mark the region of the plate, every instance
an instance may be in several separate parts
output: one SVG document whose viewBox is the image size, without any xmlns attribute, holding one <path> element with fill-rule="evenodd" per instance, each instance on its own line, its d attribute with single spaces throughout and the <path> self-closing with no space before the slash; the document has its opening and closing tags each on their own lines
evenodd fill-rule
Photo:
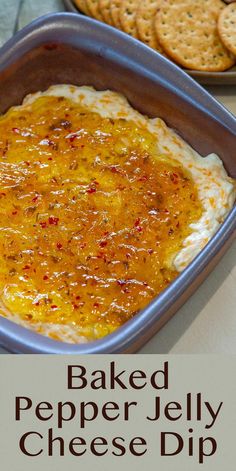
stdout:
<svg viewBox="0 0 236 471">
<path fill-rule="evenodd" d="M 234 67 L 224 72 L 209 72 L 186 70 L 184 71 L 200 83 L 204 85 L 236 85 L 236 65 Z M 84 15 L 74 4 L 73 0 L 64 0 L 64 3 L 67 10 L 74 13 L 78 13 Z M 127 33 L 122 33 L 125 34 Z"/>
</svg>

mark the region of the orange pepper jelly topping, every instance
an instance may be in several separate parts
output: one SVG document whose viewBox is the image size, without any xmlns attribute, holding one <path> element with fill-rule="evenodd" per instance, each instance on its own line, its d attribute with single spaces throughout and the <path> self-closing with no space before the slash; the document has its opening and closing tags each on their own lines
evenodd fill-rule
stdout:
<svg viewBox="0 0 236 471">
<path fill-rule="evenodd" d="M 180 250 L 182 242 L 190 233 L 189 225 L 200 218 L 202 209 L 194 183 L 181 165 L 169 156 L 157 155 L 156 137 L 133 122 L 122 119 L 108 119 L 86 109 L 68 99 L 49 96 L 39 98 L 28 108 L 13 109 L 0 119 L 0 286 L 2 301 L 5 307 L 21 319 L 37 326 L 43 323 L 68 325 L 89 339 L 99 338 L 111 332 L 130 318 L 171 282 L 177 274 L 172 265 L 173 256 Z"/>
</svg>

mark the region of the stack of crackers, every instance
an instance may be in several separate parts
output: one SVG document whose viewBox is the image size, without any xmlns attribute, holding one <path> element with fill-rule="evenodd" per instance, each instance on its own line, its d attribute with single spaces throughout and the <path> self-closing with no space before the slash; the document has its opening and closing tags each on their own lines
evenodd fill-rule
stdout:
<svg viewBox="0 0 236 471">
<path fill-rule="evenodd" d="M 185 68 L 202 71 L 214 72 L 227 70 L 236 63 L 236 1 L 227 0 L 174 0 L 74 0 L 77 7 L 84 13 L 119 29 L 138 39 Z"/>
</svg>

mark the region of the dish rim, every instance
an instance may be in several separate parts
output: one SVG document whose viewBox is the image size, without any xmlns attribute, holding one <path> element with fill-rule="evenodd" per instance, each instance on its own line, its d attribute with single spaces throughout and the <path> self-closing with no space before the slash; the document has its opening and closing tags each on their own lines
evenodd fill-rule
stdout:
<svg viewBox="0 0 236 471">
<path fill-rule="evenodd" d="M 160 294 L 134 317 L 111 334 L 100 339 L 84 344 L 71 344 L 54 340 L 23 327 L 10 320 L 3 317 L 0 318 L 0 338 L 5 346 L 4 339 L 8 338 L 8 342 L 16 346 L 14 351 L 30 353 L 51 353 L 55 354 L 70 353 L 119 353 L 128 349 L 137 341 L 138 337 L 145 335 L 166 313 L 190 287 L 199 274 L 206 269 L 208 264 L 230 240 L 236 236 L 236 206 L 231 211 L 222 225 L 206 246 L 184 271 Z M 38 35 L 43 34 L 43 29 L 49 26 L 54 27 L 58 23 L 70 20 L 94 28 L 111 31 L 110 27 L 99 22 L 95 22 L 89 18 L 69 13 L 57 13 L 47 15 L 36 20 L 21 30 L 0 49 L 0 71 L 5 69 L 9 64 L 14 63 L 13 59 L 17 52 L 21 58 L 25 51 L 25 45 L 32 34 L 36 40 Z M 176 66 L 165 59 L 161 58 L 164 63 L 168 62 L 169 69 L 187 80 L 200 90 L 203 97 L 208 97 L 208 101 L 219 114 L 223 114 L 227 127 L 236 134 L 236 118 L 181 70 Z M 137 49 L 148 52 L 154 59 L 158 54 L 132 38 L 112 28 L 111 34 L 118 38 L 125 43 L 135 43 Z M 38 46 L 44 42 L 38 40 Z M 27 50 L 32 50 L 36 46 L 32 46 Z"/>
</svg>

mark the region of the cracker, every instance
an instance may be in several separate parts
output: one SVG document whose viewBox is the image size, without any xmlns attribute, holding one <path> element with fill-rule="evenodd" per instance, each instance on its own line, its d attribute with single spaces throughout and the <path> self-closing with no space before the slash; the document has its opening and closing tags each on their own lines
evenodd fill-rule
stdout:
<svg viewBox="0 0 236 471">
<path fill-rule="evenodd" d="M 154 21 L 157 11 L 161 4 L 161 0 L 142 0 L 137 10 L 136 19 L 136 24 L 140 40 L 141 40 L 152 48 L 156 50 L 161 53 L 163 53 L 163 50 L 158 40 L 156 35 Z"/>
<path fill-rule="evenodd" d="M 235 58 L 224 46 L 219 36 L 217 29 L 217 21 L 222 9 L 225 8 L 225 4 L 220 0 L 162 0 L 160 7 L 155 20 L 155 26 L 157 37 L 165 52 L 175 61 L 186 68 L 205 71 L 223 71 L 231 67 L 235 62 Z"/>
<path fill-rule="evenodd" d="M 74 0 L 74 2 L 76 6 L 79 10 L 87 15 L 91 15 L 90 14 L 86 1 L 87 0 Z"/>
<path fill-rule="evenodd" d="M 228 49 L 235 55 L 236 55 L 236 3 L 231 3 L 223 10 L 222 11 L 219 17 L 218 24 L 218 30 L 222 41 L 227 48 Z"/>
<path fill-rule="evenodd" d="M 110 6 L 110 10 L 113 23 L 116 28 L 121 29 L 121 24 L 119 14 L 120 16 L 120 7 L 122 3 L 123 0 L 111 0 Z"/>
<path fill-rule="evenodd" d="M 87 6 L 91 16 L 96 19 L 100 21 L 103 21 L 103 18 L 101 13 L 100 13 L 98 0 L 86 0 Z"/>
<path fill-rule="evenodd" d="M 99 9 L 102 16 L 104 22 L 110 25 L 113 25 L 113 21 L 112 21 L 110 9 L 110 5 L 112 1 L 113 0 L 98 0 Z"/>
<path fill-rule="evenodd" d="M 140 3 L 140 0 L 123 0 L 120 9 L 120 20 L 123 31 L 136 38 L 138 38 L 138 31 L 136 25 L 136 15 L 138 7 Z"/>
</svg>

